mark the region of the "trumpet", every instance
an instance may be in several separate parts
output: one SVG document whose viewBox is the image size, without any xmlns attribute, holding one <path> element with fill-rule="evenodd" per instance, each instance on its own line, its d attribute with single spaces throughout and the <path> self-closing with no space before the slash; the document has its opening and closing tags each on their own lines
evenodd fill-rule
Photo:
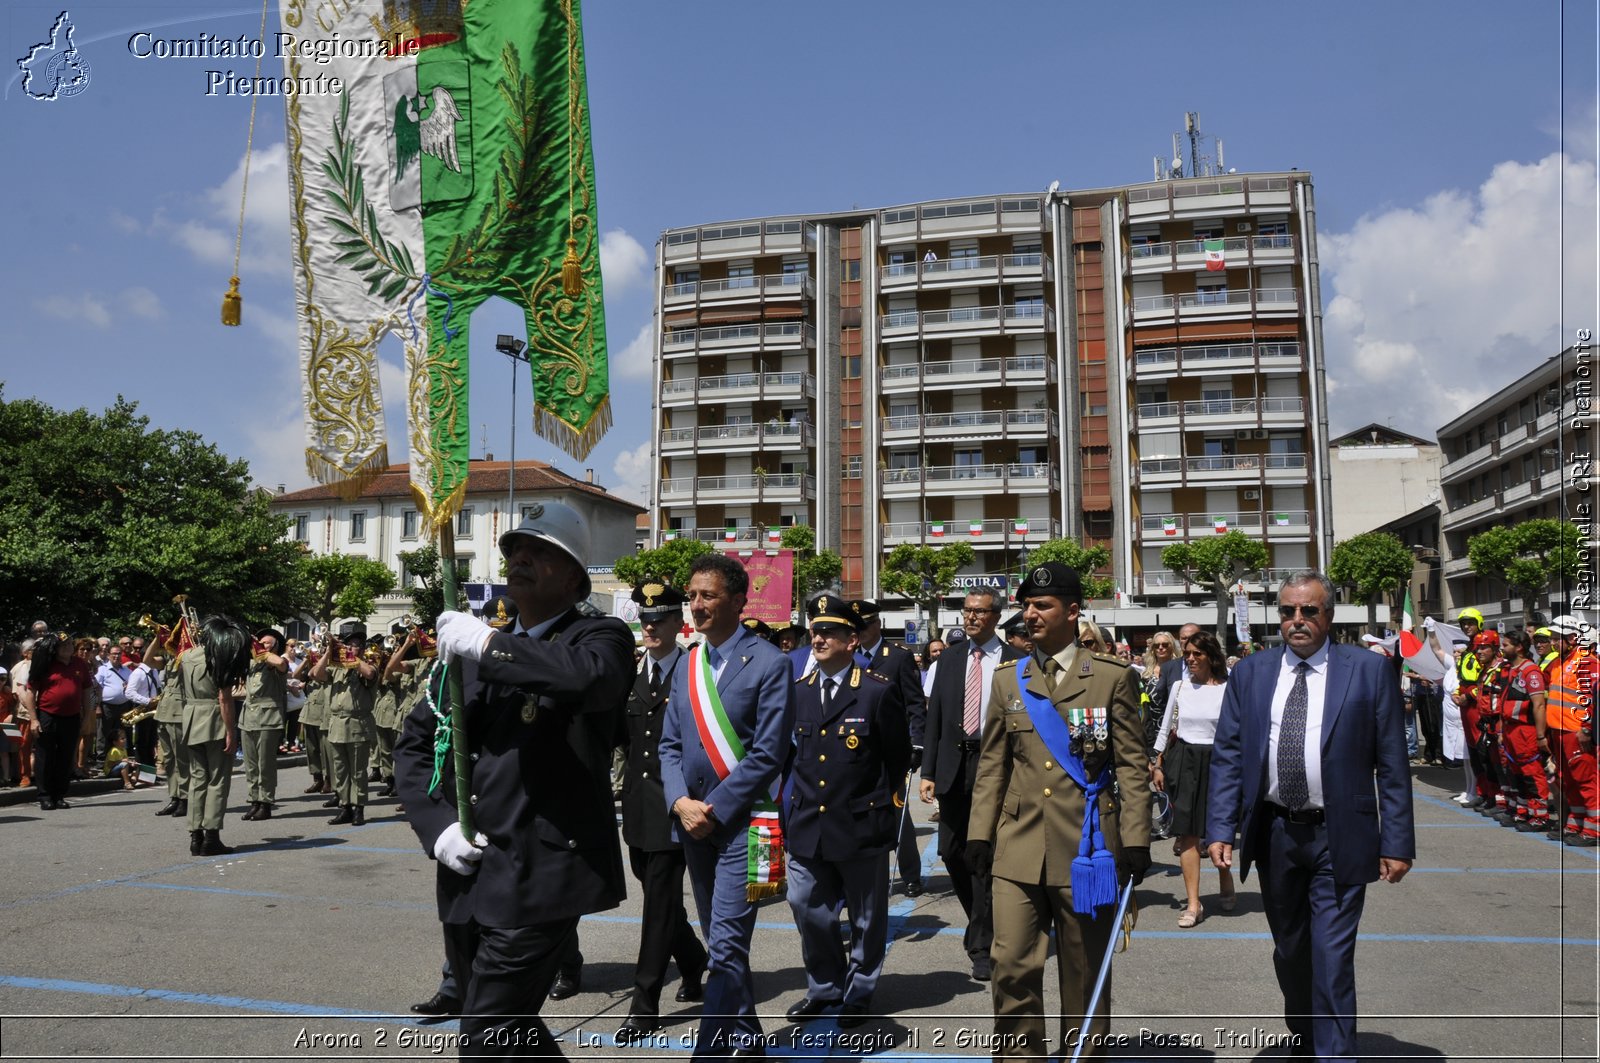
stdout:
<svg viewBox="0 0 1600 1063">
<path fill-rule="evenodd" d="M 152 700 L 146 708 L 134 713 L 125 714 L 121 719 L 121 726 L 130 727 L 151 718 L 156 715 L 159 697 Z"/>
</svg>

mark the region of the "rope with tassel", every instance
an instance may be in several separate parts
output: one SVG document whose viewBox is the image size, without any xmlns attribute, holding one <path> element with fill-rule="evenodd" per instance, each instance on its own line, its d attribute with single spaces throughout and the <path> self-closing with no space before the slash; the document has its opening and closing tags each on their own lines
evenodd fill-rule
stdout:
<svg viewBox="0 0 1600 1063">
<path fill-rule="evenodd" d="M 241 256 L 249 173 L 253 142 L 257 97 L 252 92 L 250 102 L 250 110 L 241 189 L 241 196 L 233 268 L 228 290 L 223 297 L 221 315 L 222 325 L 238 327 L 241 320 L 242 298 L 239 289 L 239 267 Z M 263 0 L 261 24 L 257 40 L 264 41 L 270 0 Z M 260 84 L 263 48 L 256 56 L 255 83 Z"/>
</svg>

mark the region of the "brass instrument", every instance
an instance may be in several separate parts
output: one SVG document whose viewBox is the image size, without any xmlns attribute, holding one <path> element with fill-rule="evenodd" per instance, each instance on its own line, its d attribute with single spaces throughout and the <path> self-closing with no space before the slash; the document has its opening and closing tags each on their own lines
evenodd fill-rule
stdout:
<svg viewBox="0 0 1600 1063">
<path fill-rule="evenodd" d="M 151 701 L 147 707 L 138 712 L 125 714 L 121 719 L 121 726 L 130 727 L 151 718 L 156 715 L 159 697 Z"/>
</svg>

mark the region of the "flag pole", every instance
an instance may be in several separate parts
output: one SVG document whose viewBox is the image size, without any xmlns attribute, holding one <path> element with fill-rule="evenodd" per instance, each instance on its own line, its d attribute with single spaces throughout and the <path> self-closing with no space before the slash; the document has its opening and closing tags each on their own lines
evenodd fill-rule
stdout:
<svg viewBox="0 0 1600 1063">
<path fill-rule="evenodd" d="M 456 786 L 456 804 L 460 829 L 470 842 L 475 836 L 471 804 L 471 762 L 469 757 L 464 714 L 464 687 L 460 669 L 446 666 L 446 710 L 450 718 L 452 755 Z M 456 553 L 452 523 L 446 518 L 438 522 L 439 551 L 443 573 L 444 606 L 447 610 L 456 611 L 461 607 L 457 576 Z"/>
</svg>

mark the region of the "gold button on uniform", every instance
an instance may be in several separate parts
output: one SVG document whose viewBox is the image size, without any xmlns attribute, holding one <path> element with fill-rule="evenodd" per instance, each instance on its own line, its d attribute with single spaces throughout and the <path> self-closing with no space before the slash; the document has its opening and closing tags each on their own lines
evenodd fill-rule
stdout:
<svg viewBox="0 0 1600 1063">
<path fill-rule="evenodd" d="M 1043 791 L 1043 796 L 1047 797 L 1051 796 L 1052 792 L 1050 788 L 1046 787 Z"/>
<path fill-rule="evenodd" d="M 1046 769 L 1051 769 L 1053 766 L 1051 761 L 1048 760 L 1044 762 L 1043 767 Z"/>
<path fill-rule="evenodd" d="M 819 805 L 819 812 L 826 813 L 826 805 Z"/>
<path fill-rule="evenodd" d="M 821 761 L 826 761 L 827 758 L 825 754 L 821 754 L 818 759 Z"/>
</svg>

